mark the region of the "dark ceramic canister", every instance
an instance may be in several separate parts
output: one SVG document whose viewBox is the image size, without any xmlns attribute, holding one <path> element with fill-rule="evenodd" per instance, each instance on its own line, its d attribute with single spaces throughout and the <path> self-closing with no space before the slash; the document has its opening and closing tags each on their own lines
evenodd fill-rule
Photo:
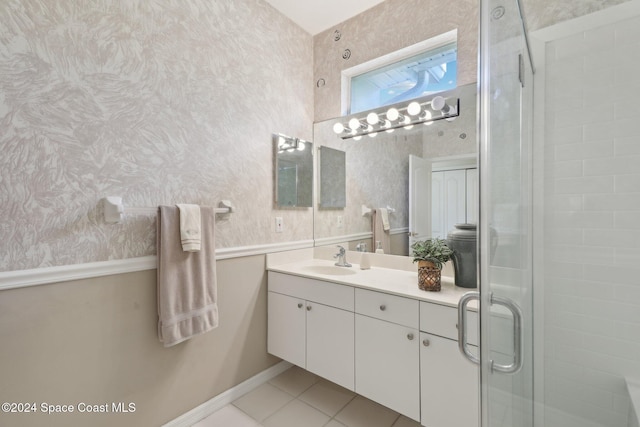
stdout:
<svg viewBox="0 0 640 427">
<path fill-rule="evenodd" d="M 477 288 L 477 229 L 476 224 L 456 224 L 455 229 L 449 232 L 447 241 L 447 245 L 453 252 L 452 257 L 455 275 L 455 285 L 460 287 L 469 288 Z"/>
</svg>

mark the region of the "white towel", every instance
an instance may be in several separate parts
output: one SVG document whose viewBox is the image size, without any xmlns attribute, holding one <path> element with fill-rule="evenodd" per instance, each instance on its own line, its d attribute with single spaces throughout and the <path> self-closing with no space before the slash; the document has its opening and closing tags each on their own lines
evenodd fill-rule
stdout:
<svg viewBox="0 0 640 427">
<path fill-rule="evenodd" d="M 157 272 L 158 332 L 159 338 L 166 348 L 218 327 L 217 289 L 214 235 L 215 215 L 214 209 L 210 207 L 201 207 L 202 225 L 202 232 L 206 237 L 202 243 L 201 252 L 183 252 L 180 242 L 179 209 L 173 206 L 160 206 L 158 214 L 157 247 Z"/>
<path fill-rule="evenodd" d="M 380 213 L 384 232 L 390 230 L 389 218 L 388 211 L 386 208 L 378 208 L 378 212 Z"/>
<path fill-rule="evenodd" d="M 201 248 L 201 217 L 200 206 L 192 204 L 176 204 L 179 210 L 180 234 L 183 251 L 188 252 L 199 252 Z"/>
</svg>

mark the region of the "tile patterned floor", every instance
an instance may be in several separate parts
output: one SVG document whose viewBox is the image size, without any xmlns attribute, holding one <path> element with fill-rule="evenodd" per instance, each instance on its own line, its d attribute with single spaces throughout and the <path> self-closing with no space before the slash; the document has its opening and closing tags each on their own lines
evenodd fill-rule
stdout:
<svg viewBox="0 0 640 427">
<path fill-rule="evenodd" d="M 196 424 L 192 427 L 419 427 L 420 424 L 376 403 L 339 386 L 318 377 L 300 368 L 294 366 L 268 382 L 260 386 Z"/>
</svg>

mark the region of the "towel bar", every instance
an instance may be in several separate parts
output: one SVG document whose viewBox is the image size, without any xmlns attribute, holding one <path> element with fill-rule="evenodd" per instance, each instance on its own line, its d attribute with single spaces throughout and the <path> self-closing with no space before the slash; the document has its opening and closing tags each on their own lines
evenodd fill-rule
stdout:
<svg viewBox="0 0 640 427">
<path fill-rule="evenodd" d="M 158 207 L 124 207 L 121 197 L 110 196 L 102 199 L 104 210 L 104 218 L 106 223 L 113 224 L 121 222 L 124 218 L 125 212 L 130 215 L 152 215 L 157 213 Z M 234 212 L 234 207 L 229 200 L 223 200 L 219 202 L 219 207 L 214 209 L 216 214 L 229 214 Z"/>
<path fill-rule="evenodd" d="M 370 208 L 363 204 L 361 207 L 361 210 L 362 216 L 365 216 L 372 213 L 372 208 Z M 395 213 L 396 211 L 396 209 L 391 207 L 387 205 L 387 207 L 386 208 L 389 213 Z"/>
</svg>

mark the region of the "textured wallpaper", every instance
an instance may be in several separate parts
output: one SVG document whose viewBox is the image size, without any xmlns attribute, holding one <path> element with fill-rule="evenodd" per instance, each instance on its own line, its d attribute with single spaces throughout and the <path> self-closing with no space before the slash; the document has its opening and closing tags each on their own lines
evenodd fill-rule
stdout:
<svg viewBox="0 0 640 427">
<path fill-rule="evenodd" d="M 0 3 L 0 240 L 0 271 L 13 270 L 143 256 L 155 253 L 155 216 L 134 216 L 115 226 L 103 223 L 99 200 L 106 195 L 123 196 L 126 205 L 140 207 L 180 203 L 215 205 L 223 198 L 235 202 L 237 213 L 216 222 L 216 247 L 220 248 L 308 239 L 313 237 L 312 209 L 274 211 L 272 133 L 277 132 L 312 140 L 313 102 L 312 38 L 261 0 L 208 1 L 84 0 L 5 0 Z M 284 216 L 284 233 L 274 234 L 273 217 Z"/>
<path fill-rule="evenodd" d="M 337 117 L 341 115 L 341 74 L 343 70 L 455 29 L 458 29 L 458 85 L 463 85 L 477 81 L 477 66 L 478 2 L 474 0 L 456 0 L 445 3 L 435 0 L 387 0 L 382 3 L 346 21 L 315 36 L 314 43 L 315 120 L 318 122 Z M 336 42 L 336 31 L 340 33 Z M 321 84 L 316 83 L 322 78 Z"/>
<path fill-rule="evenodd" d="M 538 0 L 522 0 L 522 4 L 527 25 L 528 31 L 533 31 L 539 29 L 603 9 L 629 1 L 630 0 L 570 0 L 556 1 L 546 0 L 542 1 Z"/>
</svg>

